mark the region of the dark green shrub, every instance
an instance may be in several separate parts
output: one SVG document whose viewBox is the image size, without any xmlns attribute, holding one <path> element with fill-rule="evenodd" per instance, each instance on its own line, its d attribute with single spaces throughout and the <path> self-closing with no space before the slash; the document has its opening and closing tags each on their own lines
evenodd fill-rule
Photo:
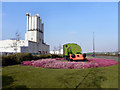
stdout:
<svg viewBox="0 0 120 90">
<path fill-rule="evenodd" d="M 52 58 L 63 58 L 63 55 L 53 54 L 43 54 L 41 55 L 34 55 L 33 58 L 35 60 L 41 59 Z"/>
<path fill-rule="evenodd" d="M 40 59 L 51 58 L 52 57 L 51 54 L 45 54 L 43 55 L 36 55 L 32 56 L 34 57 L 34 60 Z"/>
<path fill-rule="evenodd" d="M 32 54 L 28 53 L 19 53 L 15 54 L 16 59 L 18 63 L 21 63 L 23 61 L 31 61 L 33 58 Z"/>
<path fill-rule="evenodd" d="M 28 61 L 41 59 L 52 58 L 62 58 L 63 56 L 64 55 L 51 54 L 37 55 L 33 55 L 29 53 L 17 53 L 17 54 L 5 56 L 2 56 L 2 66 L 14 65 L 19 64 L 23 61 Z"/>
<path fill-rule="evenodd" d="M 53 59 L 54 58 L 62 58 L 63 56 L 64 55 L 52 54 L 51 53 Z"/>
<path fill-rule="evenodd" d="M 33 57 L 33 61 L 34 60 L 42 59 L 37 55 L 34 55 Z"/>
<path fill-rule="evenodd" d="M 52 57 L 51 54 L 46 54 L 41 56 L 43 58 L 51 58 Z"/>
<path fill-rule="evenodd" d="M 58 55 L 58 58 L 63 58 L 63 55 Z"/>
<path fill-rule="evenodd" d="M 7 56 L 2 56 L 2 66 L 5 66 L 18 64 L 14 55 L 11 55 Z"/>
<path fill-rule="evenodd" d="M 32 54 L 28 53 L 17 53 L 17 54 L 5 56 L 2 56 L 2 66 L 6 66 L 11 65 L 19 64 L 23 61 L 31 61 L 33 58 Z"/>
</svg>

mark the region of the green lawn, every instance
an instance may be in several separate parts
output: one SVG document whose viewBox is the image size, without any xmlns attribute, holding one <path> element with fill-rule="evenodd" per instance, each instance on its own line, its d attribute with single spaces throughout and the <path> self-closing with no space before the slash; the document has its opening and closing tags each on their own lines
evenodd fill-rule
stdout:
<svg viewBox="0 0 120 90">
<path fill-rule="evenodd" d="M 84 69 L 46 69 L 38 67 L 26 66 L 16 65 L 14 65 L 12 66 L 3 67 L 2 70 L 2 76 L 3 80 L 2 85 L 3 83 L 3 88 L 38 88 L 118 88 L 118 65 L 111 66 L 107 67 L 94 68 Z"/>
</svg>

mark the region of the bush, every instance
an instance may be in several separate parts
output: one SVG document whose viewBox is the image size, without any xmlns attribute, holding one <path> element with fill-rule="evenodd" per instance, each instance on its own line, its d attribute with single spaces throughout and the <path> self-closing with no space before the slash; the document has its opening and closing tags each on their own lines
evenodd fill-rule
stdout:
<svg viewBox="0 0 120 90">
<path fill-rule="evenodd" d="M 33 56 L 34 58 L 34 60 L 40 59 L 51 58 L 52 57 L 51 54 L 46 54 L 44 55 L 37 55 Z"/>
<path fill-rule="evenodd" d="M 2 66 L 6 66 L 11 65 L 19 64 L 23 61 L 31 61 L 33 58 L 32 54 L 28 53 L 17 53 L 17 54 L 5 56 L 2 56 Z"/>
<path fill-rule="evenodd" d="M 52 58 L 63 58 L 63 55 L 53 54 L 44 54 L 42 55 L 34 55 L 33 58 L 35 60 L 41 59 Z"/>
<path fill-rule="evenodd" d="M 2 56 L 2 66 L 14 65 L 17 64 L 16 59 L 15 61 L 15 56 L 14 55 L 10 55 L 8 56 Z"/>
<path fill-rule="evenodd" d="M 33 58 L 32 54 L 28 53 L 19 53 L 15 54 L 16 59 L 18 63 L 21 63 L 23 61 L 31 61 Z"/>
<path fill-rule="evenodd" d="M 54 54 L 50 54 L 52 55 L 52 58 L 63 58 L 63 55 Z"/>
<path fill-rule="evenodd" d="M 33 55 L 29 53 L 17 53 L 17 54 L 5 56 L 2 56 L 2 66 L 6 66 L 19 64 L 24 61 L 28 61 L 41 59 L 50 58 L 62 58 L 63 56 L 64 55 L 51 54 L 37 55 Z"/>
</svg>

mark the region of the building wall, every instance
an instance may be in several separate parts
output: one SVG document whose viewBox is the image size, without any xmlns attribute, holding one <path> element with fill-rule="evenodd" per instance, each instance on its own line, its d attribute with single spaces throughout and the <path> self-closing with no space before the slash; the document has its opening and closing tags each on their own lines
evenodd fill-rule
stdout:
<svg viewBox="0 0 120 90">
<path fill-rule="evenodd" d="M 36 43 L 35 42 L 29 41 L 29 42 L 28 46 L 29 44 L 28 51 L 31 53 L 37 53 L 38 50 L 37 49 Z"/>
<path fill-rule="evenodd" d="M 29 48 L 28 46 L 28 52 L 33 53 L 40 53 L 41 51 L 41 53 L 45 52 L 49 53 L 49 45 L 47 45 L 40 43 L 36 43 L 31 41 L 27 42 L 30 44 L 28 44 Z"/>
<path fill-rule="evenodd" d="M 39 53 L 40 50 L 42 52 L 40 53 L 45 52 L 49 53 L 49 45 L 41 44 L 43 43 L 38 43 L 30 41 L 22 40 L 16 42 L 16 40 L 4 40 L 0 41 L 0 52 L 10 52 L 8 53 L 13 52 L 15 53 L 16 52 L 26 53 L 24 52 L 35 53 Z M 15 44 L 17 45 L 14 45 Z"/>
<path fill-rule="evenodd" d="M 63 54 L 63 49 L 59 50 L 61 51 L 50 51 L 50 54 Z"/>
<path fill-rule="evenodd" d="M 29 50 L 27 46 L 23 46 L 22 48 L 21 46 L 21 53 L 28 53 L 29 51 L 27 50 Z"/>
<path fill-rule="evenodd" d="M 15 40 L 3 40 L 1 41 L 0 42 L 0 52 L 21 52 L 21 47 L 26 46 L 28 46 L 28 41 L 22 40 L 17 41 Z"/>
<path fill-rule="evenodd" d="M 42 23 L 42 19 L 40 18 L 38 14 L 37 14 L 34 16 L 30 16 L 27 14 L 28 15 L 27 18 L 27 24 L 28 28 L 27 26 L 27 31 L 25 35 L 25 40 L 27 40 L 35 42 L 42 42 L 42 39 L 44 42 L 44 37 L 43 39 L 44 34 L 43 36 L 44 32 L 43 34 L 44 28 L 44 24 Z"/>
<path fill-rule="evenodd" d="M 42 45 L 42 51 L 49 53 L 50 50 L 48 49 L 50 48 L 49 45 L 43 44 Z"/>
<path fill-rule="evenodd" d="M 45 52 L 49 53 L 49 45 L 45 44 L 44 41 L 44 23 L 43 25 L 42 20 L 37 13 L 35 16 L 30 16 L 29 14 L 25 14 L 27 15 L 27 32 L 25 34 L 25 40 L 18 40 L 20 41 L 12 40 L 4 40 L 0 41 L 0 52 L 18 52 L 25 53 L 23 52 L 35 53 L 39 53 L 40 50 L 42 52 L 40 53 Z"/>
<path fill-rule="evenodd" d="M 25 40 L 36 42 L 37 42 L 37 36 L 38 38 L 37 31 L 30 30 L 32 31 L 27 31 L 25 38 L 27 38 Z"/>
<path fill-rule="evenodd" d="M 42 19 L 40 18 L 38 14 L 37 14 L 34 16 L 29 16 L 27 13 L 27 21 L 28 23 L 27 24 L 28 28 L 27 26 L 27 31 L 25 35 L 25 40 L 28 40 L 29 42 L 29 43 L 28 47 L 29 45 L 28 49 L 29 47 L 29 52 L 34 53 L 45 52 L 49 53 L 49 45 L 46 45 L 44 42 L 44 24 L 42 23 Z M 32 25 L 32 29 L 31 27 Z"/>
</svg>

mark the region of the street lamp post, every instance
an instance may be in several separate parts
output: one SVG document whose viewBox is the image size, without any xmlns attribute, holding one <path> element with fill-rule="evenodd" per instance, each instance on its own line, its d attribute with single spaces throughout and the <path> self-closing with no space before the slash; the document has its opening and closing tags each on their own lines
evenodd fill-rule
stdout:
<svg viewBox="0 0 120 90">
<path fill-rule="evenodd" d="M 93 57 L 95 57 L 95 48 L 94 37 L 94 31 L 93 33 Z"/>
</svg>

